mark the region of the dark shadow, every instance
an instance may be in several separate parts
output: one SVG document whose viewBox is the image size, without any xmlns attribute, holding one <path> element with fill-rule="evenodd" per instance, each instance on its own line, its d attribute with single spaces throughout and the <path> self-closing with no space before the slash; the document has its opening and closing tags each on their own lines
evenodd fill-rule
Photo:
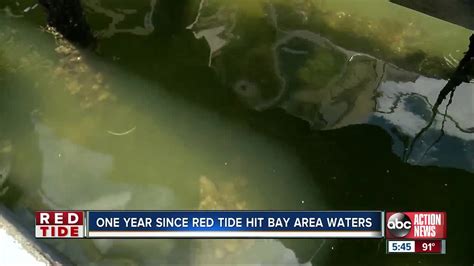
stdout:
<svg viewBox="0 0 474 266">
<path fill-rule="evenodd" d="M 67 39 L 72 42 L 82 47 L 87 48 L 94 47 L 96 42 L 96 41 L 88 24 L 84 15 L 80 0 L 37 0 L 47 13 L 47 22 L 49 26 L 53 27 Z"/>
<path fill-rule="evenodd" d="M 289 147 L 309 170 L 314 181 L 320 189 L 328 210 L 393 210 L 404 211 L 415 210 L 448 211 L 448 240 L 449 250 L 446 256 L 431 257 L 411 254 L 406 256 L 386 256 L 385 251 L 385 242 L 377 239 L 358 240 L 336 240 L 331 244 L 327 244 L 321 248 L 321 258 L 316 255 L 312 261 L 314 265 L 396 265 L 400 264 L 409 265 L 421 263 L 426 264 L 470 264 L 474 258 L 471 251 L 474 247 L 469 238 L 472 234 L 462 229 L 470 227 L 470 221 L 466 217 L 466 206 L 474 206 L 474 200 L 471 196 L 471 191 L 474 186 L 473 174 L 466 171 L 450 168 L 415 166 L 404 163 L 399 157 L 392 152 L 392 140 L 385 130 L 373 125 L 355 125 L 335 130 L 314 132 L 304 126 L 304 122 L 283 112 L 273 110 L 248 114 L 246 120 L 254 129 L 278 140 L 285 146 Z M 311 258 L 320 245 L 313 240 L 283 240 L 286 246 L 295 250 L 300 261 L 304 262 Z M 302 241 L 307 242 L 306 249 L 301 250 Z M 325 255 L 329 254 L 328 260 L 321 260 Z"/>
<path fill-rule="evenodd" d="M 442 0 L 425 0 L 421 1 L 405 0 L 389 0 L 392 2 L 403 6 L 426 14 L 461 26 L 467 28 L 474 30 L 474 2 L 470 0 L 452 0 L 448 1 Z"/>
</svg>

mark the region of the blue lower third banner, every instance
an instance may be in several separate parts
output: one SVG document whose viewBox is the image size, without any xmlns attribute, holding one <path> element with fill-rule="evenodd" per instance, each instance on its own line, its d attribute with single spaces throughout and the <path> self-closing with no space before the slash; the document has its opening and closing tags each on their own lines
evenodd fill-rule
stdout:
<svg viewBox="0 0 474 266">
<path fill-rule="evenodd" d="M 383 231 L 384 213 L 380 211 L 88 211 L 86 218 L 86 237 L 95 238 L 383 238 Z"/>
</svg>

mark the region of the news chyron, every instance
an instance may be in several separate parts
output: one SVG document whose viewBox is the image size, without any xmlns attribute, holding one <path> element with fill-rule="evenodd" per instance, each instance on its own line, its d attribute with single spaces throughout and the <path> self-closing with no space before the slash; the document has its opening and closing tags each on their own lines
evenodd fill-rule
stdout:
<svg viewBox="0 0 474 266">
<path fill-rule="evenodd" d="M 447 220 L 446 212 L 386 212 L 386 231 L 385 233 L 387 241 L 387 253 L 417 253 L 440 254 L 446 254 Z"/>
<path fill-rule="evenodd" d="M 36 211 L 36 223 L 35 234 L 37 238 L 189 238 L 307 238 L 386 238 L 387 247 L 386 252 L 390 254 L 403 253 L 446 254 L 447 222 L 447 212 L 395 212 L 373 211 L 77 211 Z M 174 223 L 166 225 L 161 224 L 162 219 L 185 221 L 194 221 L 191 223 Z M 194 220 L 212 222 L 212 224 L 198 222 Z M 133 224 L 129 221 L 139 221 Z M 154 225 L 151 221 L 158 221 Z"/>
</svg>

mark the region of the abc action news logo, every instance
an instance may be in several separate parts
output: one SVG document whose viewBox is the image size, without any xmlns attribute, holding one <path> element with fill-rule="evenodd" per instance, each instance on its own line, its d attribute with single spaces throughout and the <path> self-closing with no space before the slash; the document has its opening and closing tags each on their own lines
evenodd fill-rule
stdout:
<svg viewBox="0 0 474 266">
<path fill-rule="evenodd" d="M 386 214 L 386 238 L 425 239 L 446 239 L 446 212 L 388 212 Z"/>
</svg>

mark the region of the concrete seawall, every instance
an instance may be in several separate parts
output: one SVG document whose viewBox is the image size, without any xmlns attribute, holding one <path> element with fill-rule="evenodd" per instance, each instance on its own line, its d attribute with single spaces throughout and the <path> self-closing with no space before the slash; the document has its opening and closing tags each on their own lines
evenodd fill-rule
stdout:
<svg viewBox="0 0 474 266">
<path fill-rule="evenodd" d="M 56 252 L 44 244 L 35 239 L 33 233 L 22 226 L 20 221 L 6 208 L 0 204 L 0 265 L 8 266 L 9 265 L 69 265 L 73 264 Z"/>
</svg>

